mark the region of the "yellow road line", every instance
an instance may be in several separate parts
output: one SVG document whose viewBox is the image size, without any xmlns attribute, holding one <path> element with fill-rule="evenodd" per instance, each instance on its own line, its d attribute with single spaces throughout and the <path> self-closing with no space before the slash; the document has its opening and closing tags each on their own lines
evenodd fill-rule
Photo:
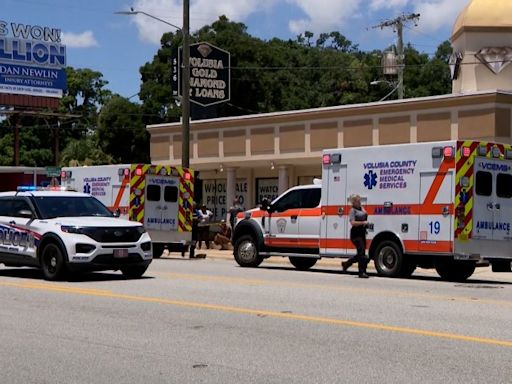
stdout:
<svg viewBox="0 0 512 384">
<path fill-rule="evenodd" d="M 498 300 L 482 299 L 474 297 L 469 297 L 450 295 L 437 295 L 422 293 L 418 293 L 404 292 L 392 290 L 355 287 L 350 287 L 328 284 L 309 284 L 268 280 L 233 277 L 174 273 L 156 272 L 151 270 L 151 273 L 164 278 L 178 279 L 208 282 L 219 282 L 229 284 L 234 284 L 256 286 L 276 286 L 296 288 L 332 290 L 336 291 L 364 293 L 388 297 L 392 295 L 396 297 L 404 297 L 425 299 L 441 301 L 474 303 L 508 307 L 512 307 L 512 302 Z"/>
<path fill-rule="evenodd" d="M 384 331 L 436 338 L 499 346 L 512 348 L 512 341 L 478 337 L 442 332 L 433 331 L 374 323 L 370 323 L 322 317 L 279 312 L 221 305 L 184 301 L 166 299 L 154 297 L 147 297 L 113 293 L 106 291 L 83 290 L 63 285 L 30 284 L 18 283 L 0 282 L 0 286 L 56 292 L 118 299 L 130 301 L 151 303 L 183 307 L 249 315 L 263 316 L 284 319 L 351 327 Z"/>
</svg>

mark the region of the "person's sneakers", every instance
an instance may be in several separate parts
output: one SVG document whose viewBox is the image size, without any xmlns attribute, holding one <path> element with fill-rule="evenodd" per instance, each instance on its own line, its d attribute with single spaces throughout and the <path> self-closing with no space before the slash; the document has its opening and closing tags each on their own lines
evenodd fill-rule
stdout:
<svg viewBox="0 0 512 384">
<path fill-rule="evenodd" d="M 365 273 L 361 273 L 360 275 L 359 273 L 359 278 L 364 278 L 366 279 L 370 277 Z"/>
<path fill-rule="evenodd" d="M 351 265 L 348 261 L 344 261 L 341 263 L 343 272 L 346 272 Z"/>
</svg>

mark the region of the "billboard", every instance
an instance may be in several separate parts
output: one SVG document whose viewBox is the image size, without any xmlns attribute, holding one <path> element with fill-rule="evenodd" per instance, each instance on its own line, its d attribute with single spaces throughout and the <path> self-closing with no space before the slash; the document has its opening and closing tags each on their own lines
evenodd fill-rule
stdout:
<svg viewBox="0 0 512 384">
<path fill-rule="evenodd" d="M 190 101 L 201 106 L 205 107 L 220 103 L 230 101 L 230 53 L 208 43 L 203 42 L 190 45 Z M 172 80 L 173 96 L 182 95 L 181 78 L 181 68 L 183 64 L 181 47 L 177 55 L 172 61 Z"/>
<path fill-rule="evenodd" d="M 61 98 L 66 87 L 66 73 L 64 68 L 66 64 L 66 47 L 61 44 L 61 33 L 59 29 L 5 22 L 0 20 L 0 93 Z"/>
</svg>

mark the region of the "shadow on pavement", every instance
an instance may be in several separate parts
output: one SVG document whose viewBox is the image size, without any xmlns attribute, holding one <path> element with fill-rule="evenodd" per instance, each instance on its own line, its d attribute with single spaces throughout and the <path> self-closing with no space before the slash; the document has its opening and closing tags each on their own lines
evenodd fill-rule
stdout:
<svg viewBox="0 0 512 384">
<path fill-rule="evenodd" d="M 508 281 L 486 280 L 479 278 L 473 277 L 464 282 L 456 282 L 444 281 L 438 276 L 422 276 L 413 274 L 412 276 L 405 278 L 395 278 L 393 279 L 426 281 L 438 281 L 450 284 L 456 284 L 457 287 L 470 287 L 473 285 L 483 284 L 492 286 L 495 285 L 512 285 L 512 282 Z M 340 275 L 355 277 L 358 277 L 357 266 L 353 271 L 343 272 L 341 269 L 337 270 L 333 269 L 313 268 L 307 271 L 309 273 L 316 273 Z M 259 269 L 291 271 L 297 271 L 293 266 L 287 267 L 288 266 L 259 265 Z M 376 272 L 367 271 L 368 275 L 372 278 L 386 279 L 386 277 L 378 276 Z"/>
<path fill-rule="evenodd" d="M 86 272 L 82 273 L 70 273 L 67 278 L 61 281 L 72 283 L 87 282 L 111 281 L 132 280 L 136 280 L 155 279 L 151 276 L 143 276 L 138 279 L 127 279 L 119 272 Z M 23 279 L 42 280 L 44 281 L 43 275 L 41 271 L 37 269 L 27 268 L 20 268 L 6 269 L 2 267 L 0 270 L 0 277 L 19 278 Z"/>
</svg>

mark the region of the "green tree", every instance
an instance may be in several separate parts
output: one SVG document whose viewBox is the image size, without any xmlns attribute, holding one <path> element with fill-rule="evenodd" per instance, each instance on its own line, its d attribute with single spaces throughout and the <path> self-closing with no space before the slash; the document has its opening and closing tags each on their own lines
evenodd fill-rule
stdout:
<svg viewBox="0 0 512 384">
<path fill-rule="evenodd" d="M 103 107 L 99 115 L 97 134 L 101 147 L 107 154 L 111 155 L 115 162 L 126 163 L 134 163 L 138 162 L 143 163 L 149 162 L 149 136 L 142 121 L 141 106 L 131 102 L 125 98 L 116 95 L 109 100 Z"/>
</svg>

